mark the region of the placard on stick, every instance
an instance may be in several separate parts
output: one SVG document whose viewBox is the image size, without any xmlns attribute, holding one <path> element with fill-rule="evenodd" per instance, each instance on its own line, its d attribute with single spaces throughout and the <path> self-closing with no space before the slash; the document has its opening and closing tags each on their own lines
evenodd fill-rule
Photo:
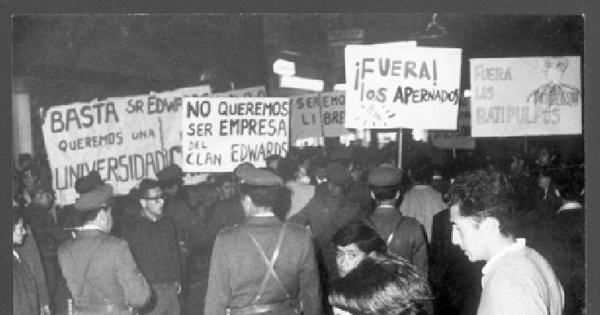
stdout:
<svg viewBox="0 0 600 315">
<path fill-rule="evenodd" d="M 289 117 L 290 107 L 288 98 L 185 98 L 182 114 L 182 167 L 185 172 L 229 172 L 243 162 L 249 162 L 258 167 L 265 166 L 265 160 L 269 155 L 276 154 L 286 157 L 289 147 L 288 139 L 289 133 Z"/>
</svg>

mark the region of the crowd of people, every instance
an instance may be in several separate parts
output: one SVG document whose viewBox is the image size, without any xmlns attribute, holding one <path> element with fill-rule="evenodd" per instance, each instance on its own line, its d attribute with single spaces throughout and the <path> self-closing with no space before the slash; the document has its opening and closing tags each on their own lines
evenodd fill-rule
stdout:
<svg viewBox="0 0 600 315">
<path fill-rule="evenodd" d="M 95 170 L 77 180 L 75 188 L 79 196 L 74 205 L 56 206 L 51 185 L 51 173 L 46 159 L 22 155 L 16 168 L 13 208 L 13 314 L 452 314 L 581 314 L 585 313 L 584 174 L 583 163 L 561 164 L 549 148 L 540 148 L 537 159 L 529 160 L 517 152 L 508 152 L 506 156 L 436 165 L 430 155 L 412 154 L 404 170 L 397 168 L 393 150 L 368 151 L 360 147 L 341 147 L 326 155 L 320 148 L 292 148 L 287 157 L 273 155 L 266 159 L 266 168 L 243 162 L 230 173 L 210 173 L 200 184 L 184 185 L 184 174 L 177 164 L 168 165 L 157 173 L 156 179 L 145 178 L 125 196 L 115 196 L 111 187 Z"/>
</svg>

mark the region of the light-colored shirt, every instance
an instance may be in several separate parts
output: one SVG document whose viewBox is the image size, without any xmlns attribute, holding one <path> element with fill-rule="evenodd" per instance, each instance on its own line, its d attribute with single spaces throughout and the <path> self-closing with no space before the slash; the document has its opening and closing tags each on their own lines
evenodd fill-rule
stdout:
<svg viewBox="0 0 600 315">
<path fill-rule="evenodd" d="M 423 226 L 425 230 L 428 242 L 431 242 L 431 234 L 433 219 L 434 215 L 446 208 L 446 205 L 443 203 L 441 194 L 430 186 L 428 185 L 414 185 L 404 196 L 400 209 L 403 215 L 417 219 Z"/>
<path fill-rule="evenodd" d="M 291 204 L 289 212 L 286 218 L 289 218 L 300 211 L 309 201 L 314 195 L 315 191 L 315 186 L 305 183 L 298 181 L 290 181 L 286 183 L 286 187 L 291 190 Z"/>
<path fill-rule="evenodd" d="M 540 254 L 525 245 L 525 239 L 518 239 L 515 243 L 495 254 L 486 264 L 482 270 L 482 289 L 481 298 L 477 315 L 561 315 L 564 304 L 564 291 L 551 266 Z"/>
</svg>

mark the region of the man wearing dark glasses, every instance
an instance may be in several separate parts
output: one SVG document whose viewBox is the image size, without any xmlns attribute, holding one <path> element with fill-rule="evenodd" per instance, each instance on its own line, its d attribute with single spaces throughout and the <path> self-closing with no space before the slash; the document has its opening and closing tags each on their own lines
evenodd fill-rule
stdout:
<svg viewBox="0 0 600 315">
<path fill-rule="evenodd" d="M 129 243 L 134 257 L 152 289 L 152 298 L 146 307 L 142 310 L 143 314 L 180 315 L 180 305 L 177 297 L 181 292 L 182 270 L 175 223 L 171 217 L 163 216 L 164 204 L 163 193 L 158 181 L 149 179 L 145 179 L 140 182 L 138 193 L 139 201 L 137 205 L 137 211 L 129 211 L 130 215 L 127 220 L 123 232 L 123 237 Z"/>
</svg>

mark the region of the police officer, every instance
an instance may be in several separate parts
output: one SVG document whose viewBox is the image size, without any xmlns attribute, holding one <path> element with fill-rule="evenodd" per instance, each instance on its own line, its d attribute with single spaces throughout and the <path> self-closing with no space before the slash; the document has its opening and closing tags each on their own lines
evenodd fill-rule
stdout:
<svg viewBox="0 0 600 315">
<path fill-rule="evenodd" d="M 312 240 L 307 229 L 292 223 L 283 223 L 272 212 L 283 182 L 281 178 L 269 171 L 258 169 L 251 169 L 242 173 L 240 179 L 240 188 L 242 203 L 246 219 L 240 224 L 223 230 L 218 234 L 213 248 L 209 276 L 208 290 L 205 303 L 205 314 L 217 315 L 226 314 L 236 315 L 241 314 L 298 314 L 302 312 L 307 315 L 321 314 L 321 293 Z"/>
<path fill-rule="evenodd" d="M 150 296 L 150 290 L 148 284 L 135 263 L 127 242 L 109 235 L 113 224 L 111 200 L 113 187 L 108 184 L 103 184 L 81 195 L 74 206 L 79 218 L 79 225 L 73 239 L 67 241 L 58 249 L 58 258 L 61 269 L 74 302 L 73 310 L 75 315 L 80 314 L 133 314 L 132 308 L 142 307 L 148 300 Z"/>
<path fill-rule="evenodd" d="M 366 223 L 373 227 L 381 237 L 386 241 L 388 252 L 403 257 L 416 266 L 425 274 L 427 274 L 428 268 L 428 259 L 427 242 L 424 230 L 421 224 L 414 218 L 403 216 L 396 206 L 396 202 L 400 197 L 400 185 L 402 178 L 402 171 L 396 167 L 391 166 L 380 166 L 370 172 L 368 179 L 371 195 L 376 202 L 376 208 L 369 216 L 366 220 Z"/>
</svg>

